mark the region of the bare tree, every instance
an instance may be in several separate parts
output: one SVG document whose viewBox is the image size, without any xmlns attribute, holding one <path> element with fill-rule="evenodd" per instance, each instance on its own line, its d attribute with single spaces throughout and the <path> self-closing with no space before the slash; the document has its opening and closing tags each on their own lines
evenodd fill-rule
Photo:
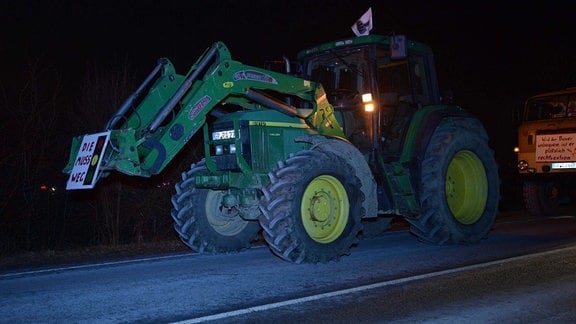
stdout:
<svg viewBox="0 0 576 324">
<path fill-rule="evenodd" d="M 170 197 L 173 192 L 173 183 L 179 179 L 181 171 L 188 168 L 190 161 L 198 160 L 196 149 L 186 153 L 187 157 L 168 166 L 161 175 L 150 178 L 131 177 L 116 173 L 100 180 L 95 189 L 66 191 L 63 187 L 67 177 L 61 172 L 68 160 L 70 145 L 73 136 L 101 131 L 108 120 L 138 83 L 125 60 L 122 64 L 104 65 L 96 61 L 88 64 L 80 84 L 63 83 L 60 73 L 54 68 L 48 66 L 40 59 L 30 61 L 20 80 L 13 79 L 9 88 L 0 83 L 0 132 L 0 167 L 4 170 L 0 192 L 0 255 L 23 251 L 62 249 L 98 245 L 114 245 L 128 243 L 144 243 L 176 238 L 172 226 Z"/>
<path fill-rule="evenodd" d="M 52 67 L 45 65 L 42 59 L 30 60 L 24 71 L 22 80 L 17 91 L 6 92 L 6 87 L 2 87 L 1 105 L 6 115 L 2 120 L 0 127 L 2 133 L 0 149 L 0 166 L 4 171 L 2 188 L 0 194 L 0 218 L 10 237 L 16 236 L 20 244 L 27 249 L 49 245 L 52 239 L 49 229 L 52 218 L 47 216 L 41 205 L 41 194 L 39 186 L 42 180 L 47 177 L 47 165 L 51 165 L 52 156 L 59 139 L 54 136 L 58 118 L 58 99 L 62 90 L 61 75 Z"/>
<path fill-rule="evenodd" d="M 165 184 L 172 180 L 166 180 L 170 173 L 150 179 L 144 178 L 134 178 L 116 173 L 113 173 L 110 177 L 100 180 L 93 192 L 90 204 L 95 226 L 95 235 L 99 244 L 114 245 L 123 243 L 144 242 L 157 239 L 165 235 L 167 229 L 171 231 L 170 204 L 170 192 Z M 78 106 L 75 112 L 78 119 L 86 121 L 79 133 L 87 133 L 100 131 L 122 103 L 139 84 L 129 69 L 129 65 L 125 59 L 123 64 L 106 67 L 93 63 L 88 66 L 86 76 L 82 84 Z"/>
</svg>

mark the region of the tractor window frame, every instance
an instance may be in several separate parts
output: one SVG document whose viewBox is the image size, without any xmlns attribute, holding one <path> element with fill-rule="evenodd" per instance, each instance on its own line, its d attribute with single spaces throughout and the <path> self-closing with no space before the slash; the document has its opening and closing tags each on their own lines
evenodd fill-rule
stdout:
<svg viewBox="0 0 576 324">
<path fill-rule="evenodd" d="M 391 60 L 388 47 L 383 46 L 379 46 L 376 53 L 377 69 L 378 91 L 381 97 L 386 97 L 386 94 L 396 94 L 400 100 L 405 100 L 423 106 L 435 103 L 434 78 L 435 72 L 428 56 L 424 53 L 417 53 L 409 50 L 407 58 Z"/>
<path fill-rule="evenodd" d="M 349 90 L 353 90 L 359 93 L 359 94 L 370 90 L 369 72 L 369 47 L 364 46 L 350 48 L 334 49 L 306 59 L 304 67 L 304 75 L 313 81 L 321 84 L 326 92 L 330 94 L 330 91 L 342 89 Z"/>
</svg>

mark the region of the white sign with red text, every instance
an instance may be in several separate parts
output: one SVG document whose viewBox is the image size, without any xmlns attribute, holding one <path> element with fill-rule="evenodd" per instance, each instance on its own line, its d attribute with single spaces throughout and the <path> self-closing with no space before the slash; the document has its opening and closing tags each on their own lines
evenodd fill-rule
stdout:
<svg viewBox="0 0 576 324">
<path fill-rule="evenodd" d="M 101 133 L 85 135 L 80 146 L 72 169 L 66 187 L 67 190 L 78 189 L 89 189 L 93 188 L 98 178 L 100 166 L 104 154 L 106 149 L 110 134 L 110 131 Z"/>
<path fill-rule="evenodd" d="M 576 161 L 576 133 L 566 133 L 562 134 L 556 134 L 536 135 L 536 162 L 567 162 Z"/>
</svg>

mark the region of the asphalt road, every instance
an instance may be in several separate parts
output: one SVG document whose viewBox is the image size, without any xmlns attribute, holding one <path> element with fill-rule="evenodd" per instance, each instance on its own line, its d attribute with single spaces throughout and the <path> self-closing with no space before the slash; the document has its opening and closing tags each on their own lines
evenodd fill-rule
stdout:
<svg viewBox="0 0 576 324">
<path fill-rule="evenodd" d="M 241 253 L 226 255 L 185 254 L 99 264 L 83 265 L 0 274 L 0 323 L 82 322 L 115 323 L 192 323 L 212 321 L 222 323 L 288 323 L 299 322 L 332 323 L 423 322 L 460 323 L 466 321 L 485 323 L 576 322 L 576 217 L 568 215 L 560 218 L 541 220 L 518 217 L 499 220 L 489 238 L 477 245 L 465 246 L 431 246 L 419 242 L 406 231 L 391 231 L 376 239 L 364 240 L 338 263 L 294 265 L 284 262 L 271 254 L 266 247 L 256 247 Z"/>
</svg>

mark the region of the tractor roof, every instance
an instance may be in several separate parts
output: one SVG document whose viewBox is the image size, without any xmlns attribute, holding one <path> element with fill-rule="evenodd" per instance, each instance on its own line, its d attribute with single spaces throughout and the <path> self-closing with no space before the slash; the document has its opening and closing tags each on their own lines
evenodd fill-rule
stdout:
<svg viewBox="0 0 576 324">
<path fill-rule="evenodd" d="M 353 46 L 357 46 L 366 44 L 379 43 L 385 46 L 390 46 L 390 36 L 374 35 L 366 35 L 368 36 L 352 37 L 338 40 L 325 43 L 302 50 L 297 55 L 297 59 L 300 60 L 308 56 L 309 56 L 331 50 L 335 50 L 339 48 Z M 422 43 L 411 40 L 407 40 L 407 44 L 408 50 L 411 50 L 419 52 L 426 52 L 433 53 L 430 47 Z"/>
</svg>

